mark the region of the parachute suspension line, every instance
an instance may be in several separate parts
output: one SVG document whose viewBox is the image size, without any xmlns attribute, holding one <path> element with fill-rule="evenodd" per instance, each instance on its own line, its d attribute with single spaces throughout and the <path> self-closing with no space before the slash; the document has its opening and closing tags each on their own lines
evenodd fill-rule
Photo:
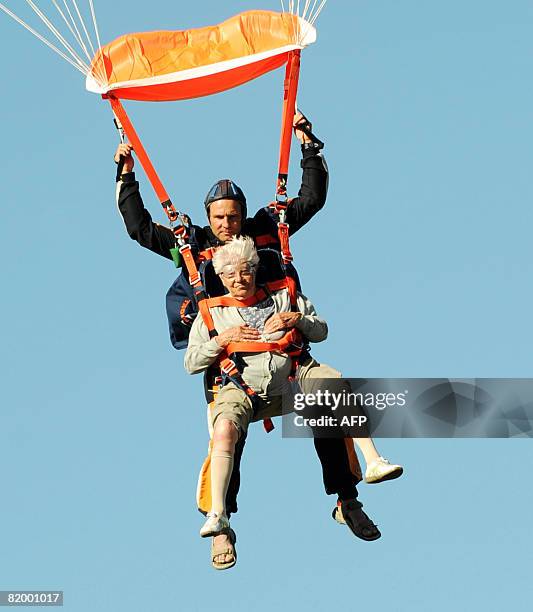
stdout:
<svg viewBox="0 0 533 612">
<path fill-rule="evenodd" d="M 306 38 L 308 32 L 314 25 L 328 0 L 305 0 L 305 5 L 303 5 L 303 0 L 288 0 L 288 10 L 285 9 L 285 5 L 283 0 L 281 2 L 282 12 L 296 15 L 305 21 L 303 32 L 294 32 L 294 40 L 299 43 Z"/>
<path fill-rule="evenodd" d="M 93 60 L 88 52 L 86 47 L 81 38 L 75 24 L 72 19 L 69 9 L 64 0 L 63 1 L 70 17 L 71 23 L 67 18 L 65 14 L 61 8 L 58 4 L 56 0 L 52 0 L 54 5 L 61 16 L 67 27 L 85 55 L 89 63 Z M 72 21 L 74 28 L 71 24 Z"/>
<path fill-rule="evenodd" d="M 305 6 L 303 3 L 304 0 L 288 0 L 288 6 L 286 10 L 284 0 L 281 0 L 282 13 L 290 13 L 296 15 L 309 22 L 314 23 L 328 0 L 305 0 Z"/>
<path fill-rule="evenodd" d="M 318 0 L 313 0 L 313 3 L 309 11 L 308 16 L 305 17 L 305 18 L 308 22 L 312 17 L 315 9 L 318 2 Z M 311 5 L 311 0 L 309 0 L 309 5 Z"/>
<path fill-rule="evenodd" d="M 93 24 L 96 36 L 98 47 L 98 53 L 101 59 L 102 57 L 102 53 L 101 49 L 102 47 L 100 39 L 95 10 L 93 0 L 89 0 L 90 8 L 93 21 Z M 104 74 L 104 83 L 107 83 L 107 79 Z M 101 64 L 103 67 L 104 63 L 102 60 Z"/>
<path fill-rule="evenodd" d="M 92 59 L 83 40 L 69 6 L 65 0 L 62 1 L 64 5 L 71 22 L 73 28 L 75 32 L 75 36 L 86 55 L 90 59 Z M 72 32 L 72 27 L 71 30 Z"/>
<path fill-rule="evenodd" d="M 87 75 L 88 67 L 83 68 L 75 61 L 69 57 L 43 36 L 26 23 L 16 15 L 9 10 L 6 6 L 0 3 L 0 9 L 22 26 L 66 61 L 85 76 Z"/>
<path fill-rule="evenodd" d="M 61 34 L 53 24 L 42 12 L 32 0 L 26 0 L 26 2 L 32 9 L 51 32 L 55 35 L 58 40 L 70 54 L 75 61 L 88 72 L 89 70 L 89 66 L 81 60 L 77 53 Z"/>
<path fill-rule="evenodd" d="M 74 6 L 83 30 L 85 34 L 87 41 L 92 52 L 93 58 L 96 54 L 96 52 L 91 37 L 90 37 L 82 15 L 78 7 L 76 0 L 70 0 Z M 103 84 L 107 83 L 107 77 L 101 71 L 98 75 L 101 80 Z"/>
<path fill-rule="evenodd" d="M 306 0 L 305 6 L 302 15 L 302 19 L 306 19 L 307 12 L 311 3 L 311 0 Z"/>
<path fill-rule="evenodd" d="M 68 15 L 69 20 L 65 14 L 65 13 L 56 0 L 52 0 L 52 2 L 64 21 L 67 27 L 85 55 L 91 65 L 93 58 L 89 52 L 74 18 L 71 10 L 66 0 L 63 0 L 63 4 Z M 94 8 L 91 1 L 91 13 L 99 46 L 99 49 L 101 46 Z M 98 77 L 103 83 L 107 83 L 107 78 L 99 64 L 98 69 Z"/>
<path fill-rule="evenodd" d="M 318 18 L 318 17 L 322 11 L 327 1 L 328 0 L 322 0 L 322 1 L 318 8 L 312 17 L 310 21 L 311 25 L 315 25 L 314 24 Z"/>
<path fill-rule="evenodd" d="M 91 61 L 95 56 L 96 54 L 92 39 L 89 35 L 84 19 L 75 0 L 71 0 L 74 7 L 87 41 L 92 52 Z M 97 24 L 96 15 L 92 0 L 90 0 L 91 15 L 93 20 L 93 23 L 97 41 L 98 51 L 101 57 L 101 46 L 99 32 Z M 105 73 L 104 62 L 99 62 L 97 71 L 101 84 L 107 84 L 108 82 L 107 76 Z M 71 16 L 73 23 L 76 24 L 75 19 Z M 63 0 L 64 4 L 67 5 L 66 0 Z M 79 31 L 75 24 L 75 26 L 77 31 Z M 80 33 L 80 40 L 82 37 Z"/>
<path fill-rule="evenodd" d="M 67 26 L 91 64 L 95 54 L 95 50 L 92 39 L 89 35 L 84 19 L 77 5 L 76 0 L 71 0 L 74 7 L 83 31 L 86 37 L 86 41 L 84 41 L 82 34 L 70 7 L 66 0 L 63 0 L 63 3 L 70 19 L 70 24 L 69 22 L 61 9 L 58 5 L 56 0 L 52 0 L 53 4 L 61 15 Z M 95 12 L 92 0 L 89 0 L 92 18 L 99 50 L 101 47 Z M 107 78 L 101 65 L 99 64 L 97 69 L 98 73 L 97 75 L 102 84 L 107 83 Z M 89 52 L 86 42 L 87 42 L 92 52 L 92 56 Z M 90 72 L 90 68 L 88 66 L 86 74 Z"/>
<path fill-rule="evenodd" d="M 83 46 L 78 36 L 74 30 L 71 25 L 60 6 L 58 5 L 56 0 L 52 0 L 52 2 L 59 13 L 72 35 L 85 53 L 85 55 L 90 63 L 91 58 L 87 51 Z"/>
<path fill-rule="evenodd" d="M 95 49 L 91 37 L 90 37 L 86 27 L 85 22 L 78 7 L 76 0 L 71 0 L 72 3 L 75 9 L 80 23 L 85 34 L 85 36 L 91 50 L 93 57 L 95 54 Z"/>
<path fill-rule="evenodd" d="M 92 60 L 92 56 L 89 52 L 81 34 L 75 19 L 68 4 L 66 0 L 63 0 L 63 3 L 67 11 L 73 26 L 77 34 L 77 38 L 80 44 L 84 50 L 87 56 Z M 90 40 L 89 43 L 90 46 Z"/>
</svg>

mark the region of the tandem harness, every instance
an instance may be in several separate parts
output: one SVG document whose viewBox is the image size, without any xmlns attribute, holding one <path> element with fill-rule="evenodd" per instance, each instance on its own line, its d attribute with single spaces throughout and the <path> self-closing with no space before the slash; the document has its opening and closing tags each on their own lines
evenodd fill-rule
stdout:
<svg viewBox="0 0 533 612">
<path fill-rule="evenodd" d="M 223 288 L 219 278 L 215 275 L 211 260 L 206 261 L 201 267 L 201 276 L 204 282 L 202 293 L 204 297 L 198 301 L 199 312 L 208 330 L 211 339 L 218 335 L 210 309 L 218 306 L 244 308 L 255 305 L 263 301 L 273 292 L 286 289 L 289 296 L 291 311 L 297 311 L 297 281 L 286 272 L 279 253 L 271 249 L 258 250 L 260 261 L 258 273 L 259 286 L 255 294 L 248 299 L 238 300 L 226 295 L 221 295 Z M 246 393 L 251 402 L 255 413 L 262 407 L 262 399 L 244 380 L 242 374 L 244 363 L 241 358 L 243 353 L 280 352 L 287 354 L 291 359 L 291 368 L 289 380 L 293 380 L 302 357 L 308 354 L 308 346 L 306 340 L 299 331 L 293 328 L 276 342 L 235 342 L 228 345 L 220 354 L 216 361 L 209 369 L 206 378 L 207 399 L 209 403 L 214 400 L 218 391 L 226 384 L 231 382 Z M 274 428 L 271 419 L 264 419 L 264 428 L 268 432 Z M 262 282 L 265 276 L 271 278 L 274 274 L 278 279 Z"/>
</svg>

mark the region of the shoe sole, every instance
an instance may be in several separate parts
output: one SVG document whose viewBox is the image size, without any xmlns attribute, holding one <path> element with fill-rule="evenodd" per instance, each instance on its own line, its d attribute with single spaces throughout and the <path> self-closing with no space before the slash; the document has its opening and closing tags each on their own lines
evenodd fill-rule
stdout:
<svg viewBox="0 0 533 612">
<path fill-rule="evenodd" d="M 200 536 L 203 538 L 212 537 L 223 534 L 228 534 L 230 529 L 229 525 L 228 527 L 222 529 L 218 531 L 213 531 L 206 533 L 204 533 L 200 532 Z"/>
<path fill-rule="evenodd" d="M 214 531 L 206 533 L 200 533 L 200 536 L 203 538 L 213 537 L 219 535 L 227 533 L 227 529 L 223 529 L 219 531 Z"/>
<path fill-rule="evenodd" d="M 234 552 L 233 554 L 234 558 L 233 561 L 225 563 L 217 563 L 214 561 L 212 561 L 212 567 L 219 571 L 230 569 L 236 565 L 237 561 L 237 554 L 235 546 L 237 539 L 236 535 L 232 528 L 228 528 L 228 535 L 232 544 Z"/>
<path fill-rule="evenodd" d="M 403 468 L 399 468 L 399 469 L 393 471 L 377 479 L 371 480 L 367 480 L 365 477 L 365 482 L 368 484 L 376 484 L 387 481 L 396 479 L 400 477 L 403 473 Z"/>
</svg>

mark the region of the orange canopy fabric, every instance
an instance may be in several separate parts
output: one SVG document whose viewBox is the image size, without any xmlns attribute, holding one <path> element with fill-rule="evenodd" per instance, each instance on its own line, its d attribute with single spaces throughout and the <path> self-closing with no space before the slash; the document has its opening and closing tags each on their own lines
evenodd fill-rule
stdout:
<svg viewBox="0 0 533 612">
<path fill-rule="evenodd" d="M 248 11 L 227 20 L 219 25 L 184 31 L 161 31 L 126 35 L 101 48 L 93 60 L 86 88 L 97 93 L 110 94 L 118 98 L 155 101 L 176 100 L 210 95 L 242 84 L 286 63 L 289 51 L 302 48 L 316 40 L 316 31 L 310 24 L 294 14 L 265 11 Z"/>
</svg>

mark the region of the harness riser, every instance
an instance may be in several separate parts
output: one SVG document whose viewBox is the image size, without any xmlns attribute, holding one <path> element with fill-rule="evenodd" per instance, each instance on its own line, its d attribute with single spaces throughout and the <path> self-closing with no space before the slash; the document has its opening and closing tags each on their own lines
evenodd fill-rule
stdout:
<svg viewBox="0 0 533 612">
<path fill-rule="evenodd" d="M 158 175 L 141 141 L 122 104 L 119 99 L 111 95 L 104 95 L 103 97 L 108 99 L 114 113 L 118 119 L 133 148 L 138 159 L 155 191 L 160 202 L 163 206 L 169 217 L 173 210 L 173 206 L 169 196 Z"/>
<path fill-rule="evenodd" d="M 286 197 L 287 191 L 287 181 L 289 166 L 291 148 L 293 124 L 293 120 L 296 108 L 296 102 L 299 79 L 301 50 L 294 50 L 289 53 L 284 84 L 284 92 L 280 146 L 278 176 L 276 195 L 278 197 Z"/>
</svg>

